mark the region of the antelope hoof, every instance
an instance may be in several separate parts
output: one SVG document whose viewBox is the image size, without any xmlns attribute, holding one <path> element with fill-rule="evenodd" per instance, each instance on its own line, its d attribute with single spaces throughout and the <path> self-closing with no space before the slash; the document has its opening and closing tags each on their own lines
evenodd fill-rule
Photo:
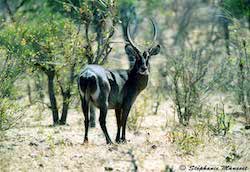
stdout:
<svg viewBox="0 0 250 172">
<path fill-rule="evenodd" d="M 116 141 L 115 139 L 116 143 L 120 144 L 121 143 L 121 139 L 116 139 Z"/>
<path fill-rule="evenodd" d="M 121 139 L 121 141 L 119 141 L 123 144 L 126 144 L 127 142 L 127 140 L 125 139 Z"/>
<path fill-rule="evenodd" d="M 64 121 L 60 120 L 59 123 L 59 125 L 66 125 L 66 121 Z"/>
<path fill-rule="evenodd" d="M 107 141 L 108 146 L 109 145 L 112 145 L 114 143 L 111 141 Z"/>
<path fill-rule="evenodd" d="M 88 142 L 88 138 L 85 138 L 83 142 L 83 144 L 87 144 Z"/>
</svg>

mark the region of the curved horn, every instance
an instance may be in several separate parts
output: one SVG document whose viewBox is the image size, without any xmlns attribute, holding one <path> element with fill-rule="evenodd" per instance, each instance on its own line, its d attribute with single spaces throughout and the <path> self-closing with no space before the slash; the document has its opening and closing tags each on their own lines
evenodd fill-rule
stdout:
<svg viewBox="0 0 250 172">
<path fill-rule="evenodd" d="M 127 34 L 128 41 L 131 45 L 137 52 L 138 54 L 140 51 L 136 46 L 134 42 L 132 41 L 130 33 L 130 26 L 129 28 L 130 24 L 130 20 L 129 19 L 126 30 Z"/>
<path fill-rule="evenodd" d="M 152 43 L 151 43 L 150 47 L 151 49 L 156 40 L 157 36 L 157 30 L 155 22 L 151 17 L 150 20 L 153 26 L 153 30 L 154 34 Z"/>
</svg>

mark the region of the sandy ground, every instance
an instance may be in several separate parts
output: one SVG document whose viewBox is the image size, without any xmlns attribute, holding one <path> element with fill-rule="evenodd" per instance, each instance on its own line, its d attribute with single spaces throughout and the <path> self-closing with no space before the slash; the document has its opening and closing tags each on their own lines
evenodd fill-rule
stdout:
<svg viewBox="0 0 250 172">
<path fill-rule="evenodd" d="M 165 171 L 166 166 L 170 166 L 176 171 L 192 171 L 187 169 L 192 165 L 201 166 L 215 166 L 228 165 L 236 167 L 246 166 L 250 172 L 250 134 L 249 130 L 243 130 L 243 125 L 240 124 L 236 125 L 227 137 L 216 136 L 204 138 L 204 143 L 195 148 L 195 153 L 191 155 L 181 155 L 176 144 L 169 139 L 168 133 L 173 130 L 174 122 L 172 113 L 169 103 L 162 104 L 158 115 L 150 115 L 146 116 L 138 132 L 128 131 L 127 134 L 128 144 L 115 144 L 110 146 L 105 144 L 105 139 L 98 123 L 96 128 L 90 129 L 89 134 L 89 144 L 82 144 L 84 131 L 83 124 L 83 114 L 72 109 L 69 113 L 68 122 L 68 126 L 58 126 L 54 127 L 50 126 L 52 120 L 49 111 L 45 111 L 39 116 L 34 107 L 29 109 L 26 114 L 21 123 L 14 128 L 7 131 L 1 135 L 0 146 L 0 171 L 137 171 Z M 107 119 L 107 127 L 112 139 L 115 140 L 116 126 L 114 112 L 110 109 Z M 241 154 L 240 158 L 229 163 L 226 162 L 225 157 L 228 152 L 232 143 L 237 146 L 237 151 Z M 184 167 L 180 165 L 185 165 L 186 169 L 180 170 Z"/>
</svg>

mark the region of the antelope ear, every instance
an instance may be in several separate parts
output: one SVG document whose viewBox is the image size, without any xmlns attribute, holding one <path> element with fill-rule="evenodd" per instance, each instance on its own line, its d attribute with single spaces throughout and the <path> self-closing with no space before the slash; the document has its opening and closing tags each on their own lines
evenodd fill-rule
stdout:
<svg viewBox="0 0 250 172">
<path fill-rule="evenodd" d="M 157 55 L 160 51 L 160 46 L 158 43 L 158 45 L 150 49 L 149 52 L 150 56 Z"/>
<path fill-rule="evenodd" d="M 133 47 L 129 44 L 126 44 L 125 49 L 125 51 L 128 56 L 132 56 L 136 58 L 137 58 L 138 55 L 137 54 Z"/>
</svg>

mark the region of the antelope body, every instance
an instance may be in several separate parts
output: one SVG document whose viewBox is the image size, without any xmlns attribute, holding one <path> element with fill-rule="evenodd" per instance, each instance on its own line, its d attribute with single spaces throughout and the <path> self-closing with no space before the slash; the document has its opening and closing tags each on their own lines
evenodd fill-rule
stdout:
<svg viewBox="0 0 250 172">
<path fill-rule="evenodd" d="M 129 114 L 131 108 L 137 97 L 142 90 L 146 88 L 148 82 L 149 72 L 149 60 L 151 56 L 159 53 L 160 49 L 159 45 L 152 47 L 148 49 L 142 53 L 135 45 L 132 40 L 130 36 L 129 27 L 127 27 L 127 35 L 129 43 L 125 47 L 126 53 L 133 56 L 136 60 L 134 65 L 131 69 L 127 70 L 109 70 L 102 67 L 98 65 L 87 65 L 82 71 L 79 76 L 78 81 L 78 86 L 80 94 L 81 100 L 82 109 L 84 114 L 85 120 L 84 122 L 85 126 L 85 133 L 84 142 L 88 142 L 89 115 L 89 111 L 90 105 L 93 105 L 100 109 L 100 114 L 99 121 L 102 129 L 106 138 L 107 145 L 108 144 L 112 143 L 106 128 L 106 117 L 108 109 L 115 109 L 115 111 L 117 122 L 117 129 L 116 142 L 126 142 L 126 126 L 127 118 Z M 156 38 L 156 28 L 154 22 L 152 21 L 154 28 L 154 41 Z M 122 130 L 122 136 L 121 133 L 121 128 Z"/>
</svg>

